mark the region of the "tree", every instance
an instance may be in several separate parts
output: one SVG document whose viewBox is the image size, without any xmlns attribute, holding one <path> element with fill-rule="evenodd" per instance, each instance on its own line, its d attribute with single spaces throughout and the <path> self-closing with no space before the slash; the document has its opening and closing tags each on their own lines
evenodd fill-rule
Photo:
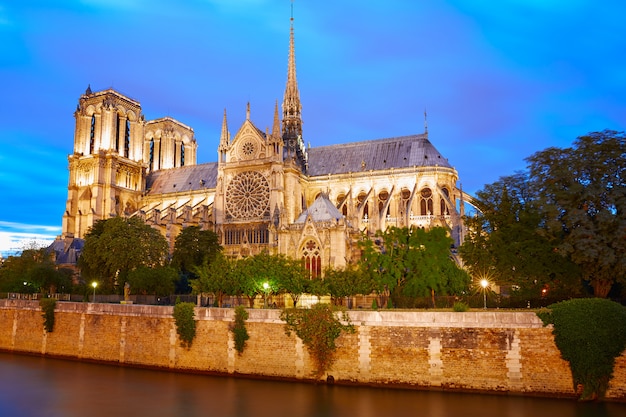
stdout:
<svg viewBox="0 0 626 417">
<path fill-rule="evenodd" d="M 236 295 L 237 291 L 236 281 L 234 269 L 235 261 L 230 260 L 221 253 L 217 253 L 210 266 L 207 259 L 202 265 L 194 267 L 192 272 L 198 277 L 191 282 L 192 292 L 195 294 L 210 293 L 215 295 L 219 307 L 222 306 L 223 297 L 226 295 Z"/>
<path fill-rule="evenodd" d="M 591 133 L 578 138 L 570 148 L 549 148 L 528 158 L 531 180 L 541 198 L 543 228 L 547 237 L 559 241 L 558 251 L 581 268 L 583 278 L 591 284 L 595 297 L 606 297 L 615 283 L 624 283 L 626 279 L 626 197 L 626 137 L 624 132 L 607 131 Z"/>
<path fill-rule="evenodd" d="M 72 290 L 72 285 L 71 272 L 65 269 L 57 270 L 55 264 L 48 255 L 46 247 L 38 249 L 24 249 L 19 256 L 11 256 L 7 258 L 0 269 L 0 291 L 28 293 L 45 292 L 51 293 L 56 292 L 68 292 Z"/>
<path fill-rule="evenodd" d="M 356 266 L 349 265 L 342 269 L 334 269 L 330 268 L 325 271 L 324 276 L 325 285 L 335 305 L 340 305 L 343 298 L 359 294 L 369 294 L 374 290 L 374 285 L 369 276 Z"/>
<path fill-rule="evenodd" d="M 254 307 L 254 301 L 257 295 L 264 293 L 269 294 L 277 290 L 282 275 L 286 273 L 286 266 L 287 264 L 285 256 L 275 255 L 273 256 L 263 252 L 253 256 L 236 261 L 235 272 L 239 292 L 248 298 L 250 308 Z"/>
<path fill-rule="evenodd" d="M 168 254 L 168 245 L 166 239 L 156 230 L 147 225 L 139 218 L 114 217 L 110 219 L 97 221 L 89 230 L 85 236 L 85 243 L 78 263 L 83 277 L 88 280 L 97 280 L 103 291 L 119 292 L 127 280 L 128 273 L 141 266 L 152 267 L 163 266 L 166 262 Z"/>
<path fill-rule="evenodd" d="M 510 285 L 520 289 L 521 293 L 539 296 L 542 290 L 572 294 L 580 289 L 580 274 L 577 266 L 559 254 L 557 249 L 558 241 L 550 238 L 541 232 L 542 217 L 539 197 L 531 185 L 528 172 L 519 172 L 511 176 L 502 177 L 496 182 L 477 192 L 474 203 L 478 209 L 476 215 L 464 219 L 469 230 L 459 251 L 465 265 L 476 279 L 485 277 L 502 285 Z"/>
<path fill-rule="evenodd" d="M 149 294 L 157 296 L 166 296 L 173 293 L 178 275 L 175 269 L 170 266 L 160 266 L 152 268 L 141 265 L 127 274 L 127 280 L 133 292 L 143 294 Z"/>
<path fill-rule="evenodd" d="M 451 294 L 459 294 L 468 289 L 470 279 L 468 274 L 457 266 L 451 255 L 450 248 L 453 242 L 446 230 L 440 227 L 435 227 L 428 230 L 417 228 L 401 228 L 391 227 L 384 231 L 378 231 L 373 240 L 365 239 L 360 242 L 363 254 L 360 264 L 362 271 L 370 275 L 371 279 L 375 282 L 377 291 L 386 296 L 393 294 L 408 297 L 431 295 L 434 304 L 434 294 L 446 295 Z M 386 300 L 382 299 L 380 304 L 385 306 Z"/>
<path fill-rule="evenodd" d="M 277 264 L 275 269 L 277 281 L 276 285 L 278 292 L 284 292 L 290 295 L 292 299 L 294 307 L 296 306 L 301 295 L 309 290 L 311 280 L 309 277 L 309 273 L 304 267 L 301 261 L 280 256 L 277 260 L 276 258 Z"/>
<path fill-rule="evenodd" d="M 205 261 L 209 266 L 217 255 L 221 252 L 222 248 L 219 244 L 219 239 L 216 233 L 210 230 L 202 230 L 197 226 L 190 226 L 183 229 L 176 238 L 172 258 L 171 265 L 179 270 L 183 276 L 189 279 L 194 279 L 198 277 L 194 272 L 194 268 L 201 266 Z"/>
</svg>

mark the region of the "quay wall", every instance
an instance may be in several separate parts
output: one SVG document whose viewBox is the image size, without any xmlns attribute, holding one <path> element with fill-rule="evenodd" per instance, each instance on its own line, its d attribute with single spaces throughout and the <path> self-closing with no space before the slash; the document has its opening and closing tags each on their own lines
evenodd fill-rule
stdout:
<svg viewBox="0 0 626 417">
<path fill-rule="evenodd" d="M 572 397 L 576 395 L 568 363 L 560 355 L 550 327 L 544 327 L 534 312 L 477 311 L 463 312 L 395 311 L 359 311 L 347 312 L 356 330 L 353 334 L 342 334 L 337 341 L 336 361 L 322 380 L 331 376 L 335 383 L 447 390 L 461 390 L 529 395 Z M 38 301 L 0 299 L 0 350 L 4 351 L 177 371 L 309 381 L 314 381 L 314 364 L 301 340 L 293 334 L 287 335 L 278 309 L 251 309 L 245 325 L 250 336 L 243 354 L 237 354 L 229 327 L 234 322 L 234 309 L 196 308 L 197 334 L 190 348 L 182 347 L 177 335 L 172 306 L 57 302 L 54 331 L 46 333 Z M 626 401 L 626 351 L 617 359 L 607 395 L 610 400 Z"/>
</svg>

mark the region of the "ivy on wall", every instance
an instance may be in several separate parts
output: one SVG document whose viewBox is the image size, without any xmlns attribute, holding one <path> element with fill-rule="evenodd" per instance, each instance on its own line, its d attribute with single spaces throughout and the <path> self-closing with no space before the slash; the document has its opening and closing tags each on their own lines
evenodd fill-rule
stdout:
<svg viewBox="0 0 626 417">
<path fill-rule="evenodd" d="M 626 307 L 606 299 L 591 298 L 589 299 L 574 299 L 550 305 L 537 313 L 545 325 L 553 324 L 553 332 L 556 344 L 563 358 L 569 362 L 575 390 L 581 389 L 580 399 L 585 400 L 604 397 L 610 380 L 612 377 L 615 360 L 626 348 Z"/>
<path fill-rule="evenodd" d="M 173 314 L 179 338 L 183 347 L 190 348 L 195 337 L 196 333 L 195 310 L 195 306 L 193 303 L 183 302 L 179 302 L 175 304 Z"/>
<path fill-rule="evenodd" d="M 53 331 L 55 322 L 55 316 L 54 312 L 56 305 L 56 299 L 50 298 L 40 298 L 39 304 L 42 310 L 42 314 L 44 329 L 49 333 Z"/>
<path fill-rule="evenodd" d="M 281 319 L 286 322 L 286 332 L 289 336 L 292 331 L 300 338 L 314 359 L 316 364 L 316 376 L 320 377 L 329 369 L 334 361 L 334 354 L 336 350 L 336 339 L 341 335 L 342 331 L 353 333 L 355 330 L 344 310 L 338 310 L 330 305 L 317 303 L 309 309 L 286 309 L 281 312 Z M 341 320 L 337 315 L 341 311 Z"/>
<path fill-rule="evenodd" d="M 248 311 L 244 307 L 240 305 L 235 308 L 235 317 L 234 324 L 230 328 L 234 338 L 235 348 L 239 354 L 242 354 L 244 350 L 246 342 L 249 338 L 249 335 L 246 328 L 245 323 L 249 316 Z"/>
</svg>

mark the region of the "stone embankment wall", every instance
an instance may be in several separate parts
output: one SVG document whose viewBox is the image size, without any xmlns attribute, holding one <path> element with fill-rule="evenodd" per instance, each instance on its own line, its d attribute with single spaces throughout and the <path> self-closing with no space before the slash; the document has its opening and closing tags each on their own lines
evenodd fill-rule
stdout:
<svg viewBox="0 0 626 417">
<path fill-rule="evenodd" d="M 460 390 L 492 391 L 534 395 L 575 396 L 569 364 L 561 358 L 550 328 L 543 327 L 539 318 L 533 312 L 404 312 L 391 311 L 350 311 L 349 316 L 356 329 L 354 334 L 343 334 L 338 340 L 336 360 L 328 374 L 338 383 Z M 60 302 L 56 306 L 54 332 L 45 333 L 40 307 L 36 301 L 0 300 L 0 350 L 173 370 L 300 380 L 313 380 L 314 364 L 305 347 L 295 335 L 287 335 L 278 310 L 250 310 L 246 325 L 250 338 L 243 353 L 237 354 L 229 327 L 235 318 L 232 309 L 196 308 L 197 334 L 190 349 L 181 347 L 172 315 L 173 307 Z M 617 360 L 607 397 L 626 401 L 626 351 Z"/>
</svg>

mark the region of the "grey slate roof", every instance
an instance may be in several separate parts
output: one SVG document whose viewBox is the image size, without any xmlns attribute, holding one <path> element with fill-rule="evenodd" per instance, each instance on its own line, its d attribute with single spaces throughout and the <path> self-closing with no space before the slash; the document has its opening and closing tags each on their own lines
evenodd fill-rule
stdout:
<svg viewBox="0 0 626 417">
<path fill-rule="evenodd" d="M 313 176 L 318 176 L 395 168 L 421 167 L 436 166 L 452 168 L 447 159 L 443 157 L 428 139 L 427 134 L 414 135 L 309 148 L 308 153 L 308 175 Z M 167 193 L 196 191 L 205 188 L 211 189 L 216 187 L 217 179 L 217 162 L 212 162 L 197 165 L 154 171 L 147 175 L 146 186 L 149 195 Z"/>
<path fill-rule="evenodd" d="M 146 186 L 149 195 L 166 193 L 196 191 L 206 188 L 215 188 L 217 181 L 217 162 L 207 163 L 170 169 L 154 171 L 147 175 Z"/>
<path fill-rule="evenodd" d="M 296 224 L 305 222 L 308 215 L 310 214 L 312 219 L 314 222 L 329 221 L 336 221 L 342 218 L 344 216 L 329 199 L 327 195 L 323 194 L 320 194 L 310 207 L 305 210 L 295 221 Z"/>
<path fill-rule="evenodd" d="M 312 148 L 308 149 L 308 157 L 309 175 L 314 176 L 396 168 L 434 166 L 453 168 L 449 163 L 430 142 L 426 134 L 415 135 L 326 146 Z"/>
</svg>

